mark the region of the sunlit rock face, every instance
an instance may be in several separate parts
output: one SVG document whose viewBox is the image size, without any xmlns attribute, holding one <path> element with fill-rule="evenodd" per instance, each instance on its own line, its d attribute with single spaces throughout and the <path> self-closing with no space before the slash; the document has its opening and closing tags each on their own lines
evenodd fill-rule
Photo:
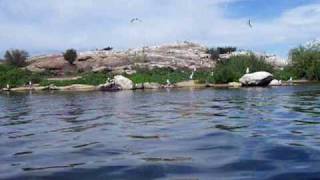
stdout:
<svg viewBox="0 0 320 180">
<path fill-rule="evenodd" d="M 187 68 L 191 69 L 198 68 L 213 68 L 216 63 L 214 60 L 210 59 L 210 55 L 207 52 L 207 47 L 188 42 L 184 42 L 182 43 L 168 44 L 159 46 L 145 47 L 137 49 L 130 49 L 126 51 L 112 51 L 101 50 L 82 52 L 78 54 L 78 58 L 73 65 L 70 65 L 64 60 L 62 55 L 52 55 L 37 57 L 35 57 L 30 60 L 30 65 L 26 68 L 32 71 L 42 72 L 47 70 L 57 72 L 58 74 L 67 71 L 81 72 L 98 71 L 114 71 L 119 74 L 132 69 L 135 67 L 145 67 L 151 69 L 155 67 L 169 67 L 174 69 L 179 68 Z"/>
<path fill-rule="evenodd" d="M 261 71 L 260 72 L 250 73 L 251 74 L 246 74 L 239 79 L 239 81 L 242 85 L 243 86 L 266 86 L 270 84 L 270 83 L 273 79 L 273 75 L 267 72 Z"/>
</svg>

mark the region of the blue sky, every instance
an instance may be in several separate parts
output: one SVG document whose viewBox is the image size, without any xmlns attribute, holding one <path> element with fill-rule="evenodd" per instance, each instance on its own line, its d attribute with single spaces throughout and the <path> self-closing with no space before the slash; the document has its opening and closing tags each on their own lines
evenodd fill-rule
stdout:
<svg viewBox="0 0 320 180">
<path fill-rule="evenodd" d="M 0 55 L 10 48 L 16 48 L 25 49 L 32 54 L 40 54 L 60 52 L 67 48 L 75 48 L 81 50 L 87 50 L 112 46 L 117 49 L 123 49 L 174 42 L 191 41 L 209 46 L 221 46 L 230 45 L 252 50 L 278 54 L 285 57 L 289 49 L 307 41 L 320 37 L 320 0 L 93 0 L 68 0 L 64 1 L 52 0 L 0 0 Z M 135 23 L 130 23 L 130 19 L 135 17 L 140 18 L 143 22 Z M 249 28 L 247 24 L 248 19 L 252 19 L 253 29 Z"/>
</svg>

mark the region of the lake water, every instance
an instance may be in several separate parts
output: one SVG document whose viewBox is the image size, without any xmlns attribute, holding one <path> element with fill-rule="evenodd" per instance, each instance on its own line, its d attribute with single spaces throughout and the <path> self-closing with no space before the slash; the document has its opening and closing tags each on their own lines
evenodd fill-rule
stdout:
<svg viewBox="0 0 320 180">
<path fill-rule="evenodd" d="M 0 94 L 0 179 L 165 179 L 316 179 L 320 178 L 320 85 L 265 88 L 223 89 L 179 89 L 148 91 L 97 92 L 83 93 L 4 93 Z"/>
</svg>

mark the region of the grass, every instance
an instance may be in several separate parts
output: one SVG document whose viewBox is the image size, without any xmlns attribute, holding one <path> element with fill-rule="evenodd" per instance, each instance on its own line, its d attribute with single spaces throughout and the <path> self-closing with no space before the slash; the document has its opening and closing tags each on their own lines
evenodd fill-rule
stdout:
<svg viewBox="0 0 320 180">
<path fill-rule="evenodd" d="M 138 83 L 153 82 L 162 84 L 166 84 L 167 83 L 167 79 L 172 83 L 176 83 L 182 81 L 188 80 L 191 73 L 191 71 L 186 69 L 184 70 L 182 69 L 174 70 L 170 68 L 155 68 L 151 70 L 145 69 L 138 69 L 136 74 L 131 75 L 127 75 L 127 77 L 137 84 Z"/>
<path fill-rule="evenodd" d="M 36 83 L 40 82 L 42 78 L 40 74 L 35 73 L 12 66 L 4 64 L 0 64 L 0 87 L 3 88 L 8 84 L 11 86 L 9 87 L 15 87 L 24 85 L 31 81 L 34 83 Z"/>
</svg>

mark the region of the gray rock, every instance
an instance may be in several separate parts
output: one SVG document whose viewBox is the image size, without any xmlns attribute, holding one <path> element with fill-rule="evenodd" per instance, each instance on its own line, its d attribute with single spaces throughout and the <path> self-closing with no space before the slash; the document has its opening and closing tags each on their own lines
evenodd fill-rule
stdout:
<svg viewBox="0 0 320 180">
<path fill-rule="evenodd" d="M 261 71 L 260 72 L 250 73 L 251 74 L 246 74 L 239 79 L 239 82 L 244 86 L 265 86 L 269 85 L 269 84 L 273 79 L 273 75 L 267 72 Z"/>
</svg>

